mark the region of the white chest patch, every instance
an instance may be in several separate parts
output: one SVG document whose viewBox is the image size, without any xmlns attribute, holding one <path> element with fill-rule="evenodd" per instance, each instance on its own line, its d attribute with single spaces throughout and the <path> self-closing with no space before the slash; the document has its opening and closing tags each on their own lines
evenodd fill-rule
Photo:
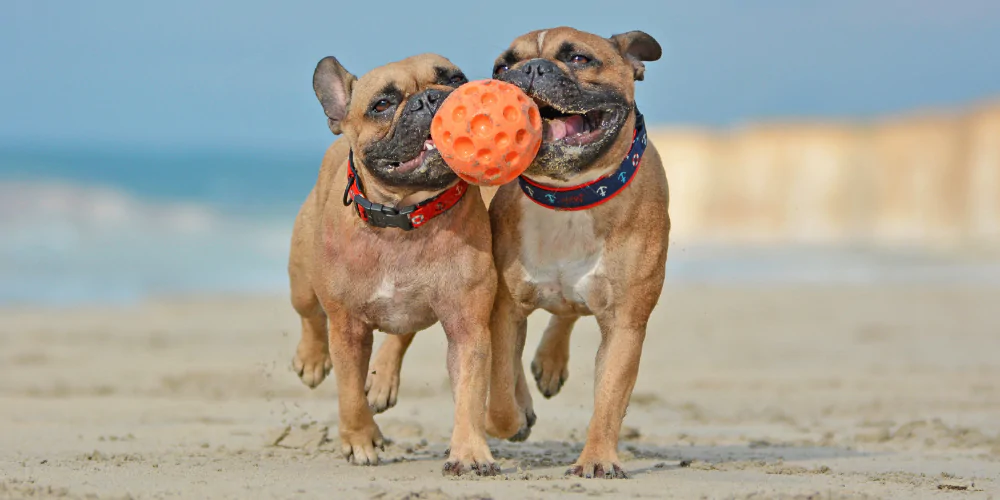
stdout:
<svg viewBox="0 0 1000 500">
<path fill-rule="evenodd" d="M 373 295 L 371 300 L 377 301 L 381 299 L 392 299 L 395 292 L 395 285 L 393 281 L 387 277 L 383 276 L 382 280 Z"/>
<path fill-rule="evenodd" d="M 526 272 L 525 280 L 535 286 L 537 306 L 553 313 L 576 311 L 589 311 L 588 302 L 596 276 L 601 276 L 604 270 L 602 260 L 603 242 L 595 238 L 592 216 L 586 211 L 555 211 L 541 207 L 525 197 L 521 199 L 523 213 L 520 225 L 522 248 L 521 258 Z"/>
<path fill-rule="evenodd" d="M 365 319 L 381 331 L 388 333 L 407 333 L 422 330 L 437 321 L 427 303 L 412 291 L 412 287 L 408 287 L 387 276 L 383 276 L 379 284 L 363 307 Z"/>
</svg>

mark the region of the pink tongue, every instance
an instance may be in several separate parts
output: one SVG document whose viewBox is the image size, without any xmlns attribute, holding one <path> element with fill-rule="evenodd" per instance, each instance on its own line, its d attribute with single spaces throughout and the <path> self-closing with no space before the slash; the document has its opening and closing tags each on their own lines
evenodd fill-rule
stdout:
<svg viewBox="0 0 1000 500">
<path fill-rule="evenodd" d="M 571 136 L 575 135 L 584 131 L 584 118 L 580 115 L 573 115 L 565 120 L 566 128 L 566 136 Z"/>
<path fill-rule="evenodd" d="M 397 166 L 396 170 L 400 172 L 407 172 L 414 169 L 420 165 L 424 157 L 426 152 L 422 150 L 422 152 L 412 159 L 408 161 L 402 163 Z"/>
<path fill-rule="evenodd" d="M 546 123 L 549 129 L 549 135 L 552 140 L 556 140 L 582 132 L 584 128 L 584 120 L 582 116 L 578 115 L 574 115 L 568 118 L 548 120 Z"/>
</svg>

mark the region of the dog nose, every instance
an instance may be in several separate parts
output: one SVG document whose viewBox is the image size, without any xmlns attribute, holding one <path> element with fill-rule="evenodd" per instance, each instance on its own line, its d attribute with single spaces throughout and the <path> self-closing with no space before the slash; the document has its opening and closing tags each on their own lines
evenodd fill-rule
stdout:
<svg viewBox="0 0 1000 500">
<path fill-rule="evenodd" d="M 552 73 L 558 70 L 558 67 L 552 61 L 545 59 L 533 59 L 524 64 L 521 69 L 526 75 L 533 79 L 541 77 L 546 74 Z"/>
<path fill-rule="evenodd" d="M 411 111 L 418 111 L 426 109 L 428 111 L 432 114 L 436 112 L 438 108 L 446 96 L 445 92 L 435 89 L 428 89 L 413 96 L 411 99 L 410 107 Z"/>
</svg>

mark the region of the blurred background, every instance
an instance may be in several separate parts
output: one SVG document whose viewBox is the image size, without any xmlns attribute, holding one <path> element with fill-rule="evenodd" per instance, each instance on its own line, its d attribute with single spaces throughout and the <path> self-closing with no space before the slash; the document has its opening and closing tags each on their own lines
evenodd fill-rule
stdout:
<svg viewBox="0 0 1000 500">
<path fill-rule="evenodd" d="M 109 0 L 98 2 L 7 2 L 0 26 L 0 303 L 68 304 L 135 301 L 164 294 L 285 293 L 288 240 L 295 212 L 314 182 L 325 147 L 333 141 L 310 85 L 315 62 L 335 54 L 355 75 L 418 52 L 441 52 L 475 79 L 488 77 L 492 62 L 514 37 L 532 29 L 568 25 L 606 35 L 641 28 L 664 46 L 663 60 L 647 65 L 646 81 L 638 83 L 637 102 L 649 121 L 671 183 L 673 228 L 669 282 L 796 281 L 865 283 L 873 280 L 1000 281 L 995 252 L 1000 242 L 1000 65 L 990 51 L 1000 45 L 1000 3 L 990 0 L 805 2 L 781 0 L 750 2 L 633 0 L 620 14 L 606 1 L 545 2 L 513 0 L 502 5 L 449 2 L 297 2 L 280 5 L 259 1 L 141 3 Z"/>
</svg>

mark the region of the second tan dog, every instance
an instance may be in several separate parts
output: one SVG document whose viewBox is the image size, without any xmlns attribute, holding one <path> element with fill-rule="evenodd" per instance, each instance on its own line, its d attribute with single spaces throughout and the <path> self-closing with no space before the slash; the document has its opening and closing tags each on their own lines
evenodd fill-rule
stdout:
<svg viewBox="0 0 1000 500">
<path fill-rule="evenodd" d="M 634 100 L 634 81 L 644 79 L 644 62 L 660 59 L 660 44 L 647 34 L 635 31 L 606 38 L 566 27 L 532 32 L 517 38 L 495 63 L 494 78 L 517 85 L 539 104 L 544 123 L 543 144 L 535 161 L 516 183 L 505 185 L 497 193 L 490 206 L 494 257 L 499 277 L 496 303 L 492 314 L 493 353 L 487 431 L 494 436 L 518 440 L 526 438 L 535 417 L 522 363 L 528 314 L 540 308 L 553 314 L 530 367 L 540 390 L 547 398 L 557 394 L 568 376 L 569 340 L 572 327 L 581 315 L 596 315 L 602 337 L 596 360 L 595 401 L 584 450 L 567 473 L 585 477 L 627 477 L 617 455 L 619 432 L 636 378 L 649 316 L 658 300 L 664 279 L 669 234 L 668 191 L 664 170 L 655 148 L 646 142 L 645 127 Z"/>
</svg>

